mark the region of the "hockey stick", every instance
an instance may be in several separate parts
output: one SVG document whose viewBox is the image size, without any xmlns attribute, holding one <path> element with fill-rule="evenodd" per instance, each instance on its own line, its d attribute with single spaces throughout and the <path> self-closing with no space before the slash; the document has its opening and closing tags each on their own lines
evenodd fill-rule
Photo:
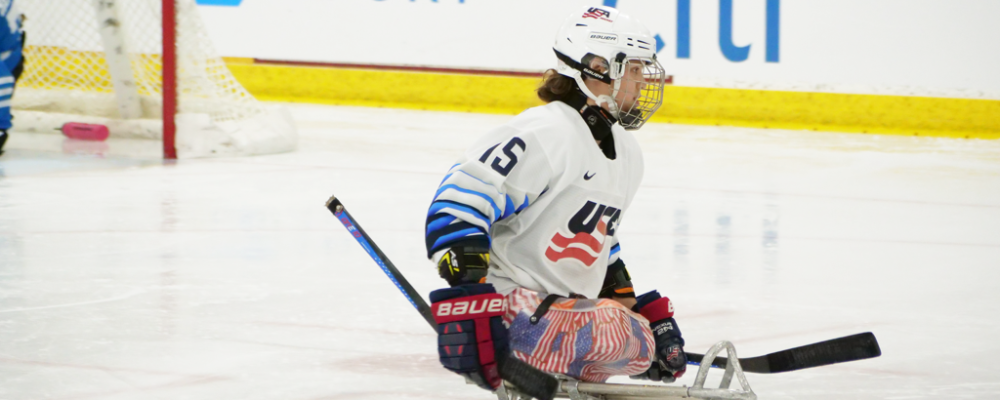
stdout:
<svg viewBox="0 0 1000 400">
<path fill-rule="evenodd" d="M 430 307 L 409 283 L 394 265 L 378 247 L 361 227 L 355 223 L 353 218 L 336 196 L 331 196 L 325 205 L 354 237 L 407 299 L 422 316 L 430 326 L 436 329 L 437 324 L 434 320 Z"/>
<path fill-rule="evenodd" d="M 745 372 L 759 373 L 778 373 L 876 357 L 882 353 L 873 334 L 869 332 L 812 344 L 756 357 L 738 359 Z M 428 305 L 362 228 L 355 221 L 336 197 L 332 196 L 325 205 L 355 238 L 424 318 L 432 328 L 436 330 L 436 325 Z M 540 399 L 546 399 L 546 393 L 553 393 L 558 387 L 558 381 L 550 375 L 540 371 L 512 357 L 500 364 L 501 375 L 507 380 L 515 384 L 527 394 L 531 394 Z M 704 355 L 696 353 L 686 353 L 690 364 L 699 365 Z M 719 356 L 713 363 L 712 367 L 725 368 L 727 359 Z"/>
<path fill-rule="evenodd" d="M 867 332 L 838 338 L 750 358 L 738 358 L 739 362 L 745 372 L 762 373 L 779 373 L 877 357 L 881 355 L 880 347 L 873 333 Z M 687 353 L 689 364 L 699 365 L 704 355 L 693 353 Z M 712 362 L 712 367 L 725 368 L 728 360 L 724 357 L 718 357 Z"/>
<path fill-rule="evenodd" d="M 347 211 L 341 201 L 332 195 L 325 205 L 353 236 L 380 267 L 389 278 L 423 317 L 433 330 L 437 331 L 437 324 L 434 319 L 430 307 L 388 258 Z M 545 373 L 514 357 L 498 358 L 497 363 L 500 376 L 526 394 L 540 400 L 552 400 L 559 386 L 558 380 L 549 374 Z"/>
</svg>

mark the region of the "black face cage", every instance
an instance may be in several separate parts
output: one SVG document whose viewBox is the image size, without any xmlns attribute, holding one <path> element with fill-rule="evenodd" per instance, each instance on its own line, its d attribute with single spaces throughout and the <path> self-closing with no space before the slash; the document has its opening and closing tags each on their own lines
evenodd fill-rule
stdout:
<svg viewBox="0 0 1000 400">
<path fill-rule="evenodd" d="M 647 122 L 662 104 L 665 84 L 665 71 L 658 61 L 654 59 L 631 59 L 622 64 L 623 72 L 616 89 L 614 98 L 623 100 L 618 115 L 619 121 L 623 128 L 630 130 L 638 129 Z M 629 73 L 629 68 L 634 63 L 641 63 L 643 67 L 641 77 Z"/>
</svg>

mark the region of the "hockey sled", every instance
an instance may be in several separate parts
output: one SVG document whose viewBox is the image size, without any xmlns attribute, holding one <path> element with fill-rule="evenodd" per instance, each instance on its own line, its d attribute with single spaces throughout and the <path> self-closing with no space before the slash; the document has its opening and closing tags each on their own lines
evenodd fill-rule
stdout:
<svg viewBox="0 0 1000 400">
<path fill-rule="evenodd" d="M 743 370 L 738 360 L 734 346 L 729 341 L 721 341 L 713 346 L 702 360 L 693 386 L 640 385 L 626 384 L 614 384 L 582 382 L 565 377 L 558 377 L 558 388 L 554 394 L 555 398 L 567 398 L 573 400 L 652 400 L 685 399 L 756 400 L 756 396 L 750 387 Z M 724 374 L 718 388 L 705 388 L 706 379 L 714 360 L 724 348 L 726 352 L 727 360 Z M 529 400 L 535 398 L 524 394 L 507 381 L 496 392 L 498 400 Z M 729 389 L 734 377 L 739 383 L 739 389 Z"/>
</svg>

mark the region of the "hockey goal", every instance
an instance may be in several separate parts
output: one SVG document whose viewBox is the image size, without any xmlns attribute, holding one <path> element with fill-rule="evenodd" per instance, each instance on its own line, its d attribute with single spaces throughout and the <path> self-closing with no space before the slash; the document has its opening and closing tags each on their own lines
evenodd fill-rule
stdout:
<svg viewBox="0 0 1000 400">
<path fill-rule="evenodd" d="M 16 89 L 13 104 L 15 130 L 53 133 L 66 122 L 97 123 L 107 125 L 112 136 L 163 140 L 164 158 L 263 154 L 294 150 L 297 142 L 296 129 L 286 109 L 260 103 L 241 86 L 215 51 L 193 0 L 18 0 L 17 5 L 25 16 L 25 67 Z"/>
</svg>

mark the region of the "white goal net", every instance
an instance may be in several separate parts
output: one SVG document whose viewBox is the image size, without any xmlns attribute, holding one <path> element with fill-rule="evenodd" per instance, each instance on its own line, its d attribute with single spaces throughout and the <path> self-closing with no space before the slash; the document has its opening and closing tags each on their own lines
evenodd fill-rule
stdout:
<svg viewBox="0 0 1000 400">
<path fill-rule="evenodd" d="M 13 104 L 15 130 L 54 132 L 65 122 L 99 123 L 108 126 L 112 137 L 163 139 L 162 40 L 162 0 L 17 0 L 17 5 L 25 16 L 26 43 L 24 72 L 18 81 Z M 193 0 L 176 0 L 176 41 L 177 77 L 174 85 L 177 90 L 175 143 L 179 157 L 263 154 L 294 150 L 297 142 L 295 127 L 288 112 L 282 108 L 261 104 L 240 85 L 214 50 Z"/>
</svg>

